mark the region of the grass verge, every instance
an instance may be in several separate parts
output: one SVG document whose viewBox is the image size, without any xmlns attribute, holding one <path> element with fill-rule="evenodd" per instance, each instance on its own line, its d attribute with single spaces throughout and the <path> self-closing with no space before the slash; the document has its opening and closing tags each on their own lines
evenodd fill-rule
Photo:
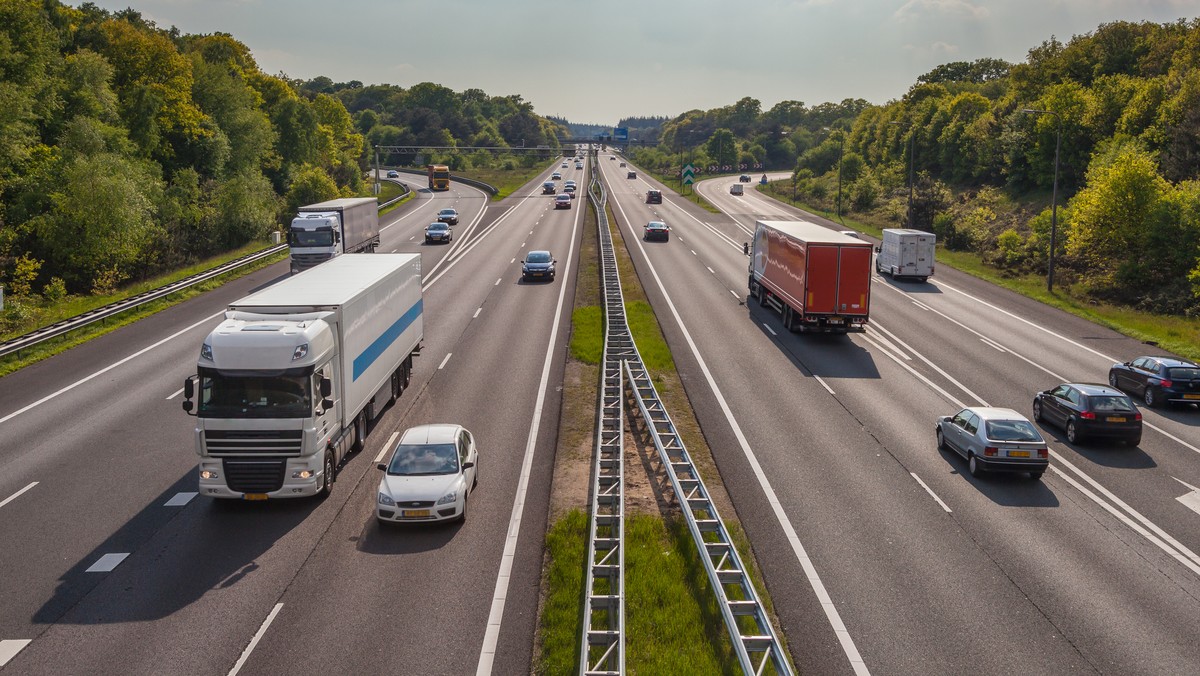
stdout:
<svg viewBox="0 0 1200 676">
<path fill-rule="evenodd" d="M 504 199 L 523 186 L 547 168 L 543 163 L 527 169 L 520 168 L 516 169 L 496 169 L 484 168 L 472 169 L 468 172 L 463 172 L 464 176 L 487 183 L 498 189 L 498 193 L 491 199 L 495 201 Z"/>
</svg>

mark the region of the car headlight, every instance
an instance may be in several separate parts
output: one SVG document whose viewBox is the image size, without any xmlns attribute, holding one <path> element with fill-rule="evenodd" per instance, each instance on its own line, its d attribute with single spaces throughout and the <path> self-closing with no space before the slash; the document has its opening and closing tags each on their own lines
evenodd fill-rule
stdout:
<svg viewBox="0 0 1200 676">
<path fill-rule="evenodd" d="M 438 500 L 437 500 L 436 504 L 439 505 L 451 504 L 457 501 L 457 492 L 455 491 L 444 496 Z"/>
<path fill-rule="evenodd" d="M 377 502 L 380 504 L 390 506 L 395 506 L 395 502 L 393 498 L 386 494 L 387 493 L 380 492 L 377 498 Z"/>
</svg>

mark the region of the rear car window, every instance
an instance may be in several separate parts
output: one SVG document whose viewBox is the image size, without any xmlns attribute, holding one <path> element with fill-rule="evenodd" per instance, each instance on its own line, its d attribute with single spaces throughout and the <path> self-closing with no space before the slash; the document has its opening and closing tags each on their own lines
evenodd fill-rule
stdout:
<svg viewBox="0 0 1200 676">
<path fill-rule="evenodd" d="M 988 439 L 999 441 L 1043 441 L 1042 437 L 1031 423 L 1024 421 L 995 420 L 986 422 L 986 435 Z"/>
<path fill-rule="evenodd" d="M 1184 380 L 1191 380 L 1200 379 L 1200 368 L 1186 367 L 1176 367 L 1168 369 L 1168 378 Z"/>
<path fill-rule="evenodd" d="M 1095 412 L 1132 412 L 1134 408 L 1131 400 L 1126 397 L 1112 396 L 1094 396 L 1089 398 L 1092 405 L 1091 410 Z"/>
</svg>

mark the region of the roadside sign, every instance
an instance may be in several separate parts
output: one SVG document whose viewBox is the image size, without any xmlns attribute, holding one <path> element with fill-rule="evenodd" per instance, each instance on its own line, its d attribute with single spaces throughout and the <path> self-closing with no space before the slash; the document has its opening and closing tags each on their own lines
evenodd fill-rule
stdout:
<svg viewBox="0 0 1200 676">
<path fill-rule="evenodd" d="M 684 166 L 682 174 L 683 182 L 686 186 L 694 183 L 695 168 L 690 163 Z"/>
</svg>

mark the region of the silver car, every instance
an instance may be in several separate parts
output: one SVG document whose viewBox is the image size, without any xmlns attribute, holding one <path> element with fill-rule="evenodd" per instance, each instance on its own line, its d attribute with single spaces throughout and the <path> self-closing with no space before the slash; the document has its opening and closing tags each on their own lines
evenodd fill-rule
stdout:
<svg viewBox="0 0 1200 676">
<path fill-rule="evenodd" d="M 1025 417 L 1012 409 L 989 407 L 967 407 L 952 416 L 939 417 L 936 424 L 936 437 L 939 450 L 952 449 L 967 460 L 970 473 L 977 477 L 986 471 L 1007 472 L 1029 472 L 1033 479 L 1040 479 L 1049 464 L 1047 444 L 1036 427 Z"/>
</svg>

